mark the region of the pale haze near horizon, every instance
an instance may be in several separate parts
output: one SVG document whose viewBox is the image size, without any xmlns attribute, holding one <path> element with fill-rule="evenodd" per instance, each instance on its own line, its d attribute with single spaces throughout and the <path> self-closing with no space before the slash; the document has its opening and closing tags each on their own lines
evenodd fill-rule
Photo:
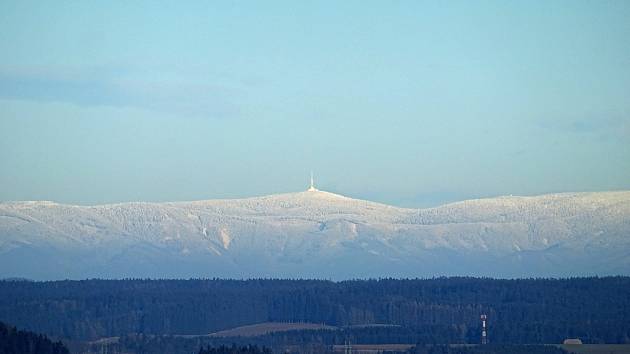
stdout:
<svg viewBox="0 0 630 354">
<path fill-rule="evenodd" d="M 50 200 L 67 203 L 90 204 L 129 201 L 167 201 L 243 197 L 307 189 L 310 170 L 314 171 L 318 188 L 350 196 L 404 206 L 425 206 L 474 197 L 630 189 L 630 1 L 486 2 L 263 2 L 111 3 L 2 1 L 0 9 L 0 200 Z"/>
</svg>

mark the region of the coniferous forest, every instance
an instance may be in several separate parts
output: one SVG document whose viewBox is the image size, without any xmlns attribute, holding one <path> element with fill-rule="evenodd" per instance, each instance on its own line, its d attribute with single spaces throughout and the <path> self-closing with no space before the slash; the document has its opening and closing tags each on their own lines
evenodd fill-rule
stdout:
<svg viewBox="0 0 630 354">
<path fill-rule="evenodd" d="M 68 354 L 67 348 L 60 342 L 54 342 L 43 335 L 17 329 L 4 323 L 0 322 L 0 354 Z"/>
<path fill-rule="evenodd" d="M 258 346 L 235 346 L 237 345 L 227 346 L 223 345 L 218 347 L 213 347 L 201 348 L 197 354 L 272 354 L 271 350 L 267 348 L 258 348 Z"/>
<path fill-rule="evenodd" d="M 317 337 L 332 343 L 342 343 L 346 337 L 352 337 L 356 342 L 379 343 L 479 343 L 480 314 L 488 314 L 489 337 L 493 343 L 560 343 L 566 338 L 580 338 L 586 343 L 630 343 L 630 277 L 598 278 L 501 280 L 477 278 L 441 278 L 421 280 L 361 280 L 337 282 L 318 280 L 97 280 L 40 282 L 18 281 L 0 281 L 0 320 L 22 328 L 56 337 L 77 340 L 95 340 L 99 338 L 139 334 L 154 335 L 202 335 L 243 325 L 265 322 L 313 322 L 339 327 L 340 331 L 299 331 L 266 335 L 268 341 L 305 342 Z M 370 324 L 385 324 L 390 326 L 361 327 Z"/>
<path fill-rule="evenodd" d="M 547 345 L 514 345 L 490 344 L 492 345 L 476 346 L 458 346 L 436 345 L 416 345 L 413 349 L 409 350 L 408 354 L 508 354 L 566 354 L 566 351 L 558 347 Z"/>
</svg>

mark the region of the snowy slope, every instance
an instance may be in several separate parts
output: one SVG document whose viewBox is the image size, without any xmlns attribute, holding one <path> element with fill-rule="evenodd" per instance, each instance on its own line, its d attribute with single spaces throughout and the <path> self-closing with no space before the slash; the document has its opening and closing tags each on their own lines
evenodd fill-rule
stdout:
<svg viewBox="0 0 630 354">
<path fill-rule="evenodd" d="M 167 203 L 130 203 L 94 206 L 76 206 L 45 202 L 0 202 L 0 277 L 25 277 L 39 279 L 102 277 L 311 277 L 338 279 L 387 276 L 479 275 L 500 277 L 630 274 L 630 192 L 556 194 L 531 197 L 505 197 L 465 201 L 428 209 L 405 209 L 346 197 L 322 191 L 308 191 L 244 199 Z"/>
</svg>

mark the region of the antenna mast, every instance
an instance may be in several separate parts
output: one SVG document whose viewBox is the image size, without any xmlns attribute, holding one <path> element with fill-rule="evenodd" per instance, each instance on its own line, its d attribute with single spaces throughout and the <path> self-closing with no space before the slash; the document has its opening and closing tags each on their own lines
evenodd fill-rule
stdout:
<svg viewBox="0 0 630 354">
<path fill-rule="evenodd" d="M 313 173 L 311 170 L 310 182 L 310 186 L 307 191 L 312 191 L 310 192 L 316 191 L 317 191 L 317 190 L 314 185 L 314 182 Z"/>
<path fill-rule="evenodd" d="M 482 345 L 484 345 L 488 343 L 487 332 L 486 322 L 487 320 L 487 316 L 486 314 L 482 314 L 480 317 L 482 322 L 481 342 Z"/>
</svg>

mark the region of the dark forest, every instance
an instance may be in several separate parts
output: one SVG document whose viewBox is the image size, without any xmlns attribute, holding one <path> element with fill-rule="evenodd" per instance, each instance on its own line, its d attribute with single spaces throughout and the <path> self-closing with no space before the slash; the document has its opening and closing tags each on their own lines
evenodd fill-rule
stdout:
<svg viewBox="0 0 630 354">
<path fill-rule="evenodd" d="M 479 343 L 480 314 L 488 314 L 489 336 L 492 343 L 560 343 L 566 338 L 580 338 L 586 343 L 630 343 L 630 277 L 606 277 L 600 278 L 499 280 L 479 278 L 441 278 L 421 280 L 401 280 L 389 279 L 334 282 L 321 280 L 99 280 L 43 282 L 0 281 L 0 320 L 19 327 L 60 338 L 76 340 L 95 340 L 100 338 L 141 334 L 152 335 L 202 335 L 243 325 L 265 322 L 303 322 L 322 323 L 338 327 L 340 331 L 301 331 L 268 335 L 270 341 L 279 336 L 285 341 L 307 341 L 318 335 L 331 343 L 342 342 L 347 336 L 358 342 L 389 343 Z M 385 324 L 391 326 L 361 327 L 368 324 Z"/>
</svg>

